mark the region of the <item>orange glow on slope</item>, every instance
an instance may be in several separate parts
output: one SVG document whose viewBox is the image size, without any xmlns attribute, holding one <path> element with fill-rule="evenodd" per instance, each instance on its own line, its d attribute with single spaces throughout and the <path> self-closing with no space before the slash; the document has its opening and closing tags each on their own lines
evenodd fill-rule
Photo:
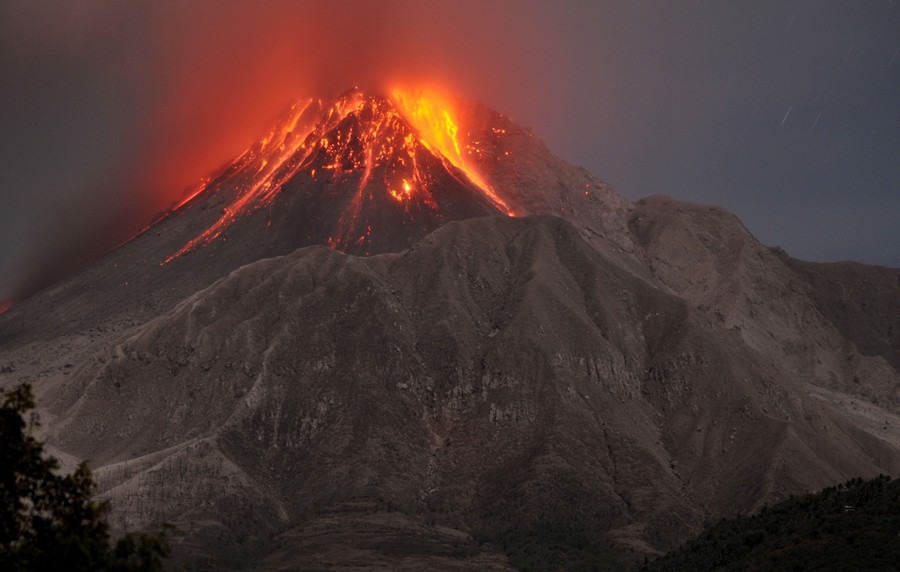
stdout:
<svg viewBox="0 0 900 572">
<path fill-rule="evenodd" d="M 293 175 L 293 169 L 287 177 L 281 168 L 303 145 L 313 125 L 299 125 L 300 120 L 312 103 L 311 99 L 291 105 L 288 118 L 239 156 L 235 162 L 244 165 L 242 169 L 227 178 L 230 180 L 247 171 L 252 172 L 252 177 L 249 181 L 239 184 L 240 193 L 237 199 L 224 209 L 225 213 L 216 223 L 199 236 L 191 241 L 163 262 L 164 264 L 198 246 L 207 244 L 219 236 L 225 228 L 234 222 L 240 212 L 251 212 L 268 204 L 277 193 L 282 183 Z M 180 203 L 176 209 L 186 204 L 209 187 L 207 182 Z"/>
<path fill-rule="evenodd" d="M 162 263 L 166 263 L 200 246 L 208 244 L 215 239 L 242 214 L 248 214 L 269 204 L 281 189 L 281 185 L 296 174 L 309 156 L 316 148 L 316 144 L 308 144 L 309 135 L 316 126 L 311 122 L 303 124 L 301 120 L 314 101 L 310 99 L 292 105 L 286 118 L 259 141 L 242 153 L 234 162 L 242 167 L 227 177 L 226 181 L 218 182 L 236 181 L 239 192 L 237 199 L 225 208 L 223 216 L 199 236 L 189 242 Z M 349 114 L 359 109 L 363 102 L 362 96 L 342 98 L 328 111 L 325 121 L 318 128 L 323 131 L 338 124 Z M 176 209 L 182 207 L 208 188 L 208 182 L 180 203 Z M 298 152 L 303 153 L 298 160 Z M 319 143 L 328 141 L 323 138 Z"/>
<path fill-rule="evenodd" d="M 0 300 L 0 315 L 4 314 L 7 311 L 12 307 L 12 301 L 8 300 Z"/>
<path fill-rule="evenodd" d="M 392 95 L 394 102 L 405 118 L 419 133 L 421 143 L 431 150 L 435 151 L 448 161 L 457 169 L 462 172 L 477 186 L 493 205 L 510 216 L 517 215 L 508 205 L 483 178 L 468 159 L 468 155 L 473 152 L 466 139 L 464 133 L 460 133 L 459 122 L 455 117 L 452 106 L 449 101 L 434 94 L 421 91 L 394 89 Z"/>
<path fill-rule="evenodd" d="M 402 184 L 402 188 L 398 190 L 390 189 L 389 191 L 391 196 L 398 201 L 402 203 L 409 200 L 414 192 L 413 188 L 409 182 L 405 179 L 403 179 Z"/>
</svg>

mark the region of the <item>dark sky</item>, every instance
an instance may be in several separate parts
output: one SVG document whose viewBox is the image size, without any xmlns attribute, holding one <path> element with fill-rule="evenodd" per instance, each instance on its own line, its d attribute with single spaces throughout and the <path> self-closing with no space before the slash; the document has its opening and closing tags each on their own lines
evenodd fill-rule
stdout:
<svg viewBox="0 0 900 572">
<path fill-rule="evenodd" d="M 847 259 L 900 267 L 900 3 L 888 0 L 671 1 L 663 0 L 530 2 L 525 0 L 434 2 L 403 0 L 226 2 L 215 0 L 56 1 L 10 0 L 0 5 L 0 102 L 4 115 L 0 152 L 0 300 L 87 261 L 142 226 L 189 185 L 247 145 L 290 97 L 333 93 L 355 84 L 377 88 L 392 82 L 437 82 L 468 98 L 479 99 L 534 130 L 558 156 L 589 169 L 631 200 L 655 193 L 729 208 L 764 243 L 782 246 L 795 257 L 823 261 Z"/>
<path fill-rule="evenodd" d="M 900 1 L 781 1 L 589 2 L 568 5 L 565 16 L 575 44 L 594 56 L 574 61 L 581 85 L 570 104 L 569 135 L 555 134 L 548 143 L 564 158 L 585 165 L 630 199 L 660 193 L 695 202 L 723 205 L 736 214 L 763 243 L 782 246 L 795 257 L 820 261 L 847 259 L 900 267 Z"/>
</svg>

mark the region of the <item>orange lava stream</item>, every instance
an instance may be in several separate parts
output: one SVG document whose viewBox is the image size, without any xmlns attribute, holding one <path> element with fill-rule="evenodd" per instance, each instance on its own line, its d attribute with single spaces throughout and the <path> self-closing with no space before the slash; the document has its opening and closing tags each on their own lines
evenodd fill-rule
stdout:
<svg viewBox="0 0 900 572">
<path fill-rule="evenodd" d="M 311 125 L 304 132 L 294 133 L 300 118 L 313 101 L 309 100 L 302 104 L 294 104 L 289 111 L 289 119 L 274 129 L 259 142 L 239 156 L 236 163 L 258 163 L 255 175 L 249 187 L 245 188 L 236 201 L 225 208 L 225 214 L 214 224 L 199 236 L 189 242 L 163 262 L 164 264 L 200 245 L 206 245 L 220 235 L 222 231 L 236 219 L 239 213 L 253 207 L 258 207 L 268 203 L 274 195 L 272 191 L 284 178 L 276 182 L 275 177 L 282 166 L 300 147 L 311 130 Z M 185 204 L 206 189 L 206 184 L 175 208 Z"/>
<path fill-rule="evenodd" d="M 516 212 L 507 204 L 481 176 L 471 163 L 467 160 L 467 155 L 461 150 L 468 147 L 460 142 L 461 136 L 458 121 L 454 117 L 451 106 L 447 101 L 432 93 L 397 89 L 393 89 L 392 96 L 395 104 L 407 120 L 419 133 L 421 143 L 427 148 L 448 161 L 476 185 L 495 207 L 511 216 L 516 216 Z"/>
<path fill-rule="evenodd" d="M 191 189 L 187 194 L 188 195 L 176 205 L 169 210 L 176 211 L 192 200 L 206 189 L 210 182 L 210 177 L 204 177 L 195 185 Z"/>
</svg>

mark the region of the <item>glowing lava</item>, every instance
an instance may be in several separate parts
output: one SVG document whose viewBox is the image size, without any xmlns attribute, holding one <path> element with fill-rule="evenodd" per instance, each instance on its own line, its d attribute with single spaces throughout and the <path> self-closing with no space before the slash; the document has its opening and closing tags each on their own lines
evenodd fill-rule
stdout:
<svg viewBox="0 0 900 572">
<path fill-rule="evenodd" d="M 0 300 L 0 315 L 1 315 L 8 311 L 12 306 L 12 301 L 8 300 Z"/>
<path fill-rule="evenodd" d="M 481 176 L 468 158 L 473 149 L 460 132 L 459 121 L 454 116 L 453 107 L 448 100 L 435 94 L 421 91 L 395 89 L 392 93 L 393 100 L 406 119 L 419 133 L 421 143 L 431 150 L 437 152 L 468 177 L 498 209 L 510 216 L 517 215 L 506 202 L 501 199 L 494 190 Z"/>
<path fill-rule="evenodd" d="M 437 212 L 437 207 L 429 190 L 430 177 L 426 171 L 420 167 L 415 136 L 395 109 L 384 98 L 366 98 L 366 102 L 353 121 L 339 127 L 333 131 L 334 143 L 325 145 L 324 154 L 332 163 L 325 166 L 338 173 L 363 172 L 352 199 L 340 219 L 338 236 L 329 238 L 329 247 L 340 249 L 352 244 L 362 244 L 372 231 L 369 225 L 365 234 L 355 237 L 351 235 L 360 216 L 364 201 L 372 192 L 373 182 L 378 182 L 394 200 L 399 201 L 407 212 L 411 201 L 415 199 L 427 208 Z"/>
<path fill-rule="evenodd" d="M 199 246 L 206 245 L 220 235 L 240 214 L 252 212 L 270 203 L 277 193 L 282 183 L 293 175 L 299 167 L 299 163 L 292 168 L 286 163 L 304 148 L 314 124 L 301 124 L 301 120 L 313 101 L 293 103 L 284 119 L 259 141 L 241 154 L 234 162 L 236 169 L 222 180 L 216 180 L 218 185 L 230 182 L 236 183 L 239 194 L 237 199 L 224 209 L 223 216 L 199 236 L 189 242 L 163 262 L 164 264 Z M 176 210 L 187 204 L 209 188 L 208 181 L 176 206 Z M 328 117 L 345 109 L 340 106 L 334 106 Z"/>
<path fill-rule="evenodd" d="M 286 184 L 302 172 L 323 185 L 351 184 L 353 190 L 341 212 L 335 235 L 328 237 L 327 243 L 331 248 L 344 249 L 363 245 L 372 233 L 372 226 L 361 221 L 363 207 L 382 194 L 388 202 L 397 205 L 409 222 L 428 210 L 435 219 L 443 218 L 432 193 L 437 168 L 470 188 L 474 185 L 488 204 L 501 213 L 513 215 L 513 211 L 480 176 L 469 159 L 473 149 L 465 139 L 451 106 L 445 100 L 419 92 L 395 90 L 391 99 L 366 95 L 354 90 L 327 104 L 320 100 L 298 101 L 264 137 L 241 154 L 215 179 L 202 181 L 198 188 L 172 210 L 177 211 L 193 203 L 194 199 L 214 193 L 230 197 L 219 218 L 212 225 L 165 260 L 163 264 L 213 241 L 240 218 L 271 204 Z"/>
</svg>

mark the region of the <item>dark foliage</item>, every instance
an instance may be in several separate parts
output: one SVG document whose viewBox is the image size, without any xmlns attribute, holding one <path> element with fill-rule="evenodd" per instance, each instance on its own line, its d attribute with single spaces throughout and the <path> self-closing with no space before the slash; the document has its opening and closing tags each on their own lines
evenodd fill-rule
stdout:
<svg viewBox="0 0 900 572">
<path fill-rule="evenodd" d="M 168 554 L 169 549 L 162 533 L 150 534 L 129 534 L 112 545 L 106 516 L 108 506 L 90 500 L 93 487 L 92 474 L 84 462 L 71 475 L 60 474 L 58 462 L 45 454 L 43 444 L 29 434 L 38 423 L 33 413 L 34 402 L 30 386 L 26 384 L 4 394 L 0 406 L 0 570 L 9 572 L 42 571 L 131 571 L 150 572 L 162 569 L 161 558 Z"/>
<path fill-rule="evenodd" d="M 724 520 L 711 527 L 698 538 L 645 566 L 646 572 L 719 570 L 838 571 L 900 571 L 900 480 L 893 481 L 888 476 L 880 476 L 872 480 L 855 479 L 815 494 L 795 497 L 771 507 L 766 507 L 758 515 Z"/>
</svg>

